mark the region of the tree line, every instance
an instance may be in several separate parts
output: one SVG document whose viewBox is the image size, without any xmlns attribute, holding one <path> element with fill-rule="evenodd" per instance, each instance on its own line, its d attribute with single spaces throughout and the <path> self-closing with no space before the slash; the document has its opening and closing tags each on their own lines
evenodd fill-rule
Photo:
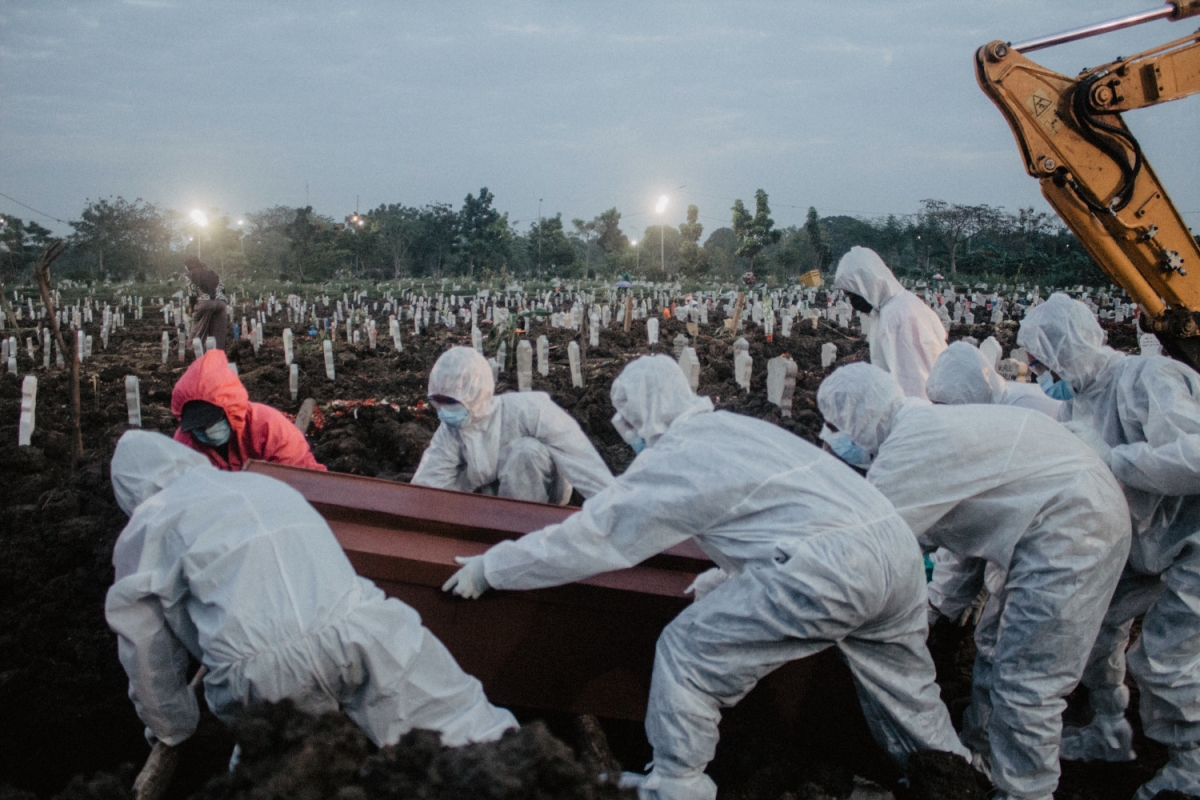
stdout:
<svg viewBox="0 0 1200 800">
<path fill-rule="evenodd" d="M 687 207 L 686 221 L 678 226 L 649 226 L 635 243 L 621 230 L 621 213 L 615 206 L 590 219 L 563 220 L 561 213 L 534 221 L 523 232 L 495 207 L 495 196 L 485 187 L 467 196 L 459 208 L 443 203 L 414 206 L 387 204 L 337 220 L 306 207 L 276 206 L 235 219 L 215 208 L 198 220 L 139 199 L 109 198 L 88 202 L 73 226 L 68 253 L 60 260 L 60 275 L 80 280 L 144 280 L 180 273 L 184 254 L 195 254 L 228 278 L 316 282 L 333 279 L 382 280 L 413 277 L 468 279 L 615 277 L 621 275 L 660 280 L 731 281 L 751 270 L 761 279 L 784 281 L 814 269 L 827 273 L 853 244 L 874 248 L 898 274 L 924 277 L 966 275 L 1047 283 L 1098 282 L 1104 277 L 1072 234 L 1052 215 L 1029 208 L 1012 213 L 986 205 L 968 206 L 928 198 L 916 213 L 873 219 L 848 216 L 821 216 L 811 207 L 802 226 L 776 227 L 765 190 L 756 190 L 751 209 L 739 198 L 729 210 L 729 224 L 705 233 L 696 204 Z M 52 234 L 38 223 L 0 214 L 0 272 L 5 283 L 28 281 L 33 262 Z"/>
</svg>

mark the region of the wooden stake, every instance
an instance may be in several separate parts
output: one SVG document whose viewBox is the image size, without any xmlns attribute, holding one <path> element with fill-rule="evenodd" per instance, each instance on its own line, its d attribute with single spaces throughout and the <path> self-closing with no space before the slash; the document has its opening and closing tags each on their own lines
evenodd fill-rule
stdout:
<svg viewBox="0 0 1200 800">
<path fill-rule="evenodd" d="M 745 292 L 739 292 L 737 296 L 732 319 L 732 334 L 736 337 L 744 305 L 745 297 Z"/>
<path fill-rule="evenodd" d="M 633 304 L 633 299 L 631 295 L 627 293 L 625 303 L 625 309 L 623 326 L 624 332 L 630 332 L 631 327 Z"/>
<path fill-rule="evenodd" d="M 155 744 L 142 769 L 137 776 L 132 787 L 135 800 L 157 800 L 163 796 L 168 788 L 178 763 L 179 756 L 177 747 L 168 745 L 160 741 Z M 201 666 L 191 680 L 188 687 L 190 691 L 195 692 L 207 671 L 205 667 Z"/>
<path fill-rule="evenodd" d="M 296 426 L 302 434 L 306 434 L 311 422 L 316 408 L 316 404 L 314 398 L 306 398 L 303 402 L 294 420 Z"/>
</svg>

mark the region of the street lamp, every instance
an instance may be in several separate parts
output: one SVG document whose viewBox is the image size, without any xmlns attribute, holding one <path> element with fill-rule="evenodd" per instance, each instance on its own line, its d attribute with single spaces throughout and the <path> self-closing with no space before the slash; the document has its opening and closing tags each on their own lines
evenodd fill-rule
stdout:
<svg viewBox="0 0 1200 800">
<path fill-rule="evenodd" d="M 197 247 L 197 258 L 200 259 L 202 257 L 201 252 L 201 229 L 207 226 L 208 222 L 207 218 L 203 211 L 196 209 L 190 213 L 190 218 L 198 227 L 196 239 Z"/>
<path fill-rule="evenodd" d="M 636 256 L 635 260 L 636 264 L 635 269 L 635 273 L 640 272 L 640 251 L 639 240 L 635 239 L 631 241 L 631 245 L 635 247 L 635 252 Z"/>
<path fill-rule="evenodd" d="M 665 277 L 665 222 L 660 221 L 660 246 L 661 268 L 662 273 Z M 669 203 L 669 197 L 663 193 L 658 200 L 655 209 L 657 214 L 663 215 Z"/>
<path fill-rule="evenodd" d="M 244 219 L 240 219 L 236 222 L 240 230 L 240 234 L 239 243 L 240 241 L 241 254 L 245 257 L 244 244 L 244 237 L 245 233 L 244 226 Z"/>
</svg>

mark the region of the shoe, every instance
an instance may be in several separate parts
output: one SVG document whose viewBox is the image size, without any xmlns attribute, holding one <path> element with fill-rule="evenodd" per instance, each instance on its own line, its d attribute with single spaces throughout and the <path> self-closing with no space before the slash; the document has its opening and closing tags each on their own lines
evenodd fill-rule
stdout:
<svg viewBox="0 0 1200 800">
<path fill-rule="evenodd" d="M 1063 729 L 1060 750 L 1060 759 L 1071 761 L 1100 761 L 1116 763 L 1136 760 L 1136 754 L 1132 747 L 1133 728 L 1123 715 L 1106 715 L 1096 714 L 1089 725 L 1080 727 L 1068 726 Z"/>
</svg>

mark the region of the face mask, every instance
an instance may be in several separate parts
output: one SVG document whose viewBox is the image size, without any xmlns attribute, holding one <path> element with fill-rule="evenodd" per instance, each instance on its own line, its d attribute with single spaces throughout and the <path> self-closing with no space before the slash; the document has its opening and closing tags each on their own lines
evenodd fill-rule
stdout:
<svg viewBox="0 0 1200 800">
<path fill-rule="evenodd" d="M 466 407 L 460 404 L 450 406 L 437 408 L 437 413 L 439 420 L 451 428 L 458 429 L 464 426 L 469 421 L 470 413 Z"/>
<path fill-rule="evenodd" d="M 638 436 L 633 439 L 630 443 L 631 448 L 635 451 L 635 454 L 639 454 L 646 448 L 646 442 L 642 437 Z"/>
<path fill-rule="evenodd" d="M 819 438 L 828 444 L 832 452 L 840 459 L 853 466 L 863 468 L 868 467 L 872 459 L 863 448 L 855 444 L 847 434 L 830 430 L 827 426 L 823 426 Z"/>
<path fill-rule="evenodd" d="M 857 467 L 864 467 L 868 465 L 870 460 L 865 451 L 857 445 L 847 436 L 839 436 L 829 442 L 831 449 L 836 456 L 848 464 Z"/>
<path fill-rule="evenodd" d="M 1046 370 L 1038 378 L 1038 382 L 1045 394 L 1053 399 L 1059 400 L 1064 402 L 1068 401 L 1074 397 L 1074 392 L 1070 385 L 1062 380 L 1055 380 L 1050 370 Z"/>
<path fill-rule="evenodd" d="M 192 435 L 197 439 L 203 443 L 212 446 L 220 446 L 227 443 L 231 434 L 231 427 L 227 420 L 223 419 L 202 430 L 198 429 L 192 431 Z"/>
</svg>

